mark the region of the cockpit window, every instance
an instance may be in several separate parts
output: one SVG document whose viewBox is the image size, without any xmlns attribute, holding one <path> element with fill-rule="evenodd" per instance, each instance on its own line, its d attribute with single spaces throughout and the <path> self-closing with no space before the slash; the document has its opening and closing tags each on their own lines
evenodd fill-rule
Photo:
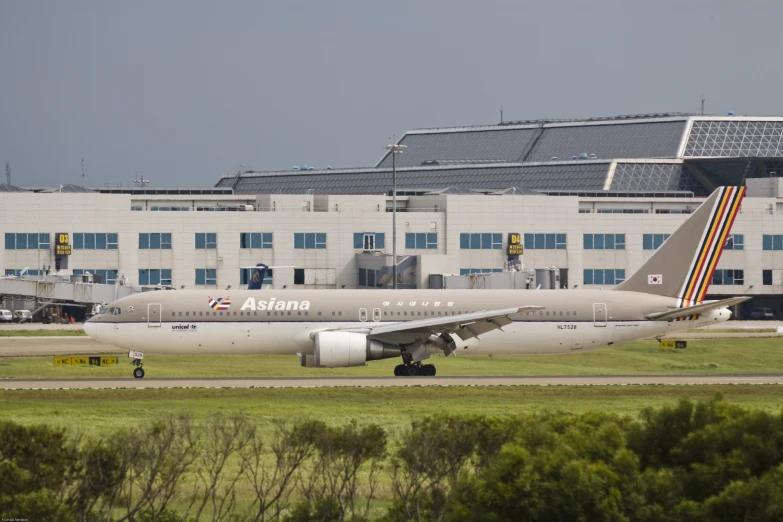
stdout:
<svg viewBox="0 0 783 522">
<path fill-rule="evenodd" d="M 115 307 L 110 309 L 110 313 L 113 315 L 120 315 L 122 310 L 121 307 Z"/>
</svg>

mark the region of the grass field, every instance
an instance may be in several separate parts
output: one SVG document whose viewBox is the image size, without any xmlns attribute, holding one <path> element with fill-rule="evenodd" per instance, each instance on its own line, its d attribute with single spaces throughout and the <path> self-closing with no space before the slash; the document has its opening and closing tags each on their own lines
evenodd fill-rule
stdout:
<svg viewBox="0 0 783 522">
<path fill-rule="evenodd" d="M 244 413 L 259 421 L 278 419 L 317 418 L 331 424 L 342 425 L 355 418 L 362 423 L 376 422 L 394 434 L 410 425 L 411 420 L 425 415 L 471 413 L 503 416 L 544 410 L 578 413 L 593 410 L 636 416 L 643 407 L 671 404 L 683 397 L 704 401 L 721 392 L 727 401 L 778 412 L 783 398 L 783 385 L 728 385 L 724 386 L 621 386 L 495 387 L 393 388 L 227 389 L 124 390 L 36 390 L 0 391 L 0 418 L 26 424 L 45 423 L 61 426 L 89 435 L 107 434 L 119 428 L 143 425 L 149 420 L 172 414 L 188 414 L 198 420 L 217 412 L 225 414 Z"/>
<path fill-rule="evenodd" d="M 44 329 L 34 330 L 12 329 L 0 329 L 0 337 L 43 337 L 72 336 L 86 336 L 86 333 L 82 330 L 60 329 Z"/>
<path fill-rule="evenodd" d="M 685 350 L 661 351 L 656 341 L 643 341 L 589 352 L 547 356 L 497 356 L 492 359 L 486 356 L 433 357 L 428 361 L 436 364 L 439 375 L 597 375 L 668 374 L 783 373 L 783 341 L 775 338 L 757 338 L 753 339 L 725 339 L 691 340 Z M 388 376 L 399 361 L 395 359 L 371 362 L 367 366 L 348 368 L 301 368 L 296 356 L 146 356 L 144 367 L 148 377 L 272 377 L 295 376 Z M 8 357 L 0 358 L 0 378 L 131 378 L 131 368 L 128 360 L 120 356 L 120 365 L 107 367 L 72 366 L 54 367 L 52 357 L 38 358 Z"/>
</svg>

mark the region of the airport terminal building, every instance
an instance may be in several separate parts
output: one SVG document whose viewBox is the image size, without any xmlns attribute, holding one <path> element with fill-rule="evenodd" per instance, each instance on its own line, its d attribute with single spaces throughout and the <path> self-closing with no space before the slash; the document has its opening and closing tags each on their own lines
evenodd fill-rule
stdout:
<svg viewBox="0 0 783 522">
<path fill-rule="evenodd" d="M 0 184 L 0 233 L 4 241 L 0 256 L 0 274 L 12 275 L 27 267 L 32 278 L 94 274 L 100 283 L 142 287 L 213 288 L 222 294 L 248 283 L 249 267 L 261 262 L 274 267 L 265 283 L 274 289 L 307 288 L 375 288 L 392 286 L 392 267 L 396 261 L 400 288 L 593 288 L 614 286 L 635 271 L 718 185 L 745 185 L 749 189 L 713 280 L 708 296 L 755 295 L 748 308 L 770 307 L 780 319 L 783 304 L 783 118 L 660 114 L 629 117 L 511 122 L 488 126 L 407 131 L 398 143 L 408 147 L 396 157 L 397 191 L 397 259 L 392 259 L 392 159 L 389 153 L 369 168 L 248 172 L 222 177 L 211 189 L 87 189 L 70 185 L 53 189 L 29 189 Z"/>
</svg>

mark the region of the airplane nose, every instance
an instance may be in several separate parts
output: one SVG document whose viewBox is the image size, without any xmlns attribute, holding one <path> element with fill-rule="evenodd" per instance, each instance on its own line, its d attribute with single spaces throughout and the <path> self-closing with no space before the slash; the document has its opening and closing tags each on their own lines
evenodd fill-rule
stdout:
<svg viewBox="0 0 783 522">
<path fill-rule="evenodd" d="M 88 320 L 84 325 L 84 331 L 89 337 L 97 339 L 98 326 L 94 321 Z"/>
</svg>

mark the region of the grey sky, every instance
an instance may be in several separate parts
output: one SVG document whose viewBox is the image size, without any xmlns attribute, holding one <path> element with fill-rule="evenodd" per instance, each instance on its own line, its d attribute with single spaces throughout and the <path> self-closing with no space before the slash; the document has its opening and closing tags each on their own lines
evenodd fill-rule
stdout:
<svg viewBox="0 0 783 522">
<path fill-rule="evenodd" d="M 210 186 L 242 165 L 259 170 L 285 169 L 303 163 L 319 167 L 371 166 L 379 159 L 390 136 L 412 128 L 497 123 L 501 103 L 507 119 L 592 116 L 664 111 L 698 112 L 700 93 L 705 92 L 709 113 L 781 114 L 779 21 L 783 16 L 783 2 L 687 1 L 504 2 L 467 0 L 393 2 L 357 1 L 64 1 L 0 0 L 0 162 L 10 161 L 15 184 L 30 186 L 80 182 L 80 159 L 85 158 L 88 186 L 131 185 L 136 171 L 152 179 L 152 186 Z"/>
</svg>

